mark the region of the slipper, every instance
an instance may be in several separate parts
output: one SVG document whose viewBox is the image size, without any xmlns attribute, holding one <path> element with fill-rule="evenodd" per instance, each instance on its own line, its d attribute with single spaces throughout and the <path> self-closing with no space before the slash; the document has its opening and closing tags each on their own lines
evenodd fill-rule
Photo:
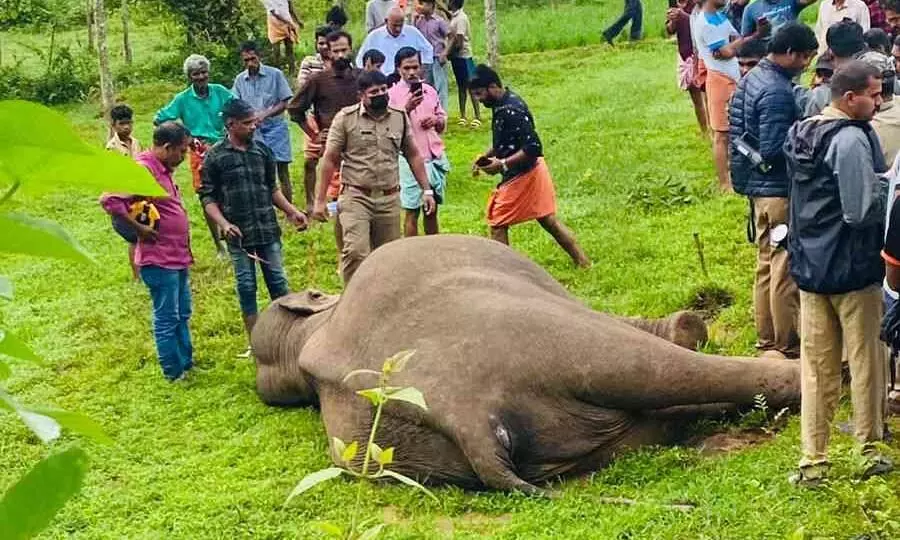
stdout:
<svg viewBox="0 0 900 540">
<path fill-rule="evenodd" d="M 464 127 L 468 125 L 468 122 L 466 118 L 463 117 L 458 120 L 458 125 Z"/>
<path fill-rule="evenodd" d="M 482 122 L 481 121 L 477 119 L 473 119 L 470 123 L 469 126 L 473 128 L 477 128 L 481 126 L 482 124 Z"/>
</svg>

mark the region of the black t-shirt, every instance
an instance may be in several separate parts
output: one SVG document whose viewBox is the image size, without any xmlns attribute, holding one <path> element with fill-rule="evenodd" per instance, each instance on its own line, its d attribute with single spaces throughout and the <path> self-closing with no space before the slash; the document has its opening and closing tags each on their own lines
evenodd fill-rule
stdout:
<svg viewBox="0 0 900 540">
<path fill-rule="evenodd" d="M 882 255 L 886 262 L 894 266 L 900 266 L 900 201 L 895 201 L 891 209 L 888 228 Z"/>
</svg>

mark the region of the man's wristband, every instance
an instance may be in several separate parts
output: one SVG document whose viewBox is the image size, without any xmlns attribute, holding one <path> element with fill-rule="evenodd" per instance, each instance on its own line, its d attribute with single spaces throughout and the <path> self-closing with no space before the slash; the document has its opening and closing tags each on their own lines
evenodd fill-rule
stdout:
<svg viewBox="0 0 900 540">
<path fill-rule="evenodd" d="M 434 196 L 434 190 L 432 189 L 427 189 L 425 190 L 424 191 L 424 195 L 427 196 Z"/>
</svg>

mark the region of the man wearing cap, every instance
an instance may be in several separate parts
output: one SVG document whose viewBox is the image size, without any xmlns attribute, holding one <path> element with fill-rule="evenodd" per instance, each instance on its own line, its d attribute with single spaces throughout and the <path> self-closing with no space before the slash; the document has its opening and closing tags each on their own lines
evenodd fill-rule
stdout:
<svg viewBox="0 0 900 540">
<path fill-rule="evenodd" d="M 427 216 L 435 211 L 434 192 L 430 186 L 423 159 L 419 152 L 405 111 L 389 107 L 388 84 L 387 77 L 379 71 L 363 73 L 358 80 L 360 103 L 344 108 L 335 116 L 328 134 L 313 218 L 325 222 L 328 181 L 337 169 L 341 168 L 342 187 L 338 203 L 340 209 L 338 218 L 343 232 L 343 246 L 341 254 L 341 274 L 346 285 L 371 251 L 386 243 L 400 238 L 400 197 L 399 158 L 401 154 L 405 157 L 416 180 L 423 191 L 422 205 Z"/>
<path fill-rule="evenodd" d="M 256 283 L 255 261 L 259 263 L 271 300 L 289 293 L 287 278 L 284 272 L 280 237 L 281 233 L 273 207 L 277 207 L 285 213 L 287 220 L 299 230 L 306 229 L 307 217 L 288 201 L 276 184 L 277 168 L 272 151 L 254 139 L 258 121 L 256 112 L 251 105 L 237 98 L 224 106 L 222 116 L 227 132 L 227 137 L 212 147 L 206 155 L 200 189 L 198 194 L 205 211 L 224 233 L 228 243 L 228 251 L 234 267 L 238 296 L 246 331 L 249 337 L 257 318 Z"/>
</svg>

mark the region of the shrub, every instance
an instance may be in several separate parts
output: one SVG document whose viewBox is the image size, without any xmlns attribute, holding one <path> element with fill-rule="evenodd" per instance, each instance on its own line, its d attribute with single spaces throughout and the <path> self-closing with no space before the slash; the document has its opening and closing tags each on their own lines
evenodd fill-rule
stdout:
<svg viewBox="0 0 900 540">
<path fill-rule="evenodd" d="M 26 73 L 21 63 L 0 68 L 0 99 L 17 99 L 40 102 L 48 105 L 52 105 L 83 100 L 97 84 L 97 75 L 92 58 L 84 53 L 73 53 L 71 48 L 64 46 L 58 48 L 49 59 L 48 69 L 41 75 L 33 75 Z"/>
</svg>

